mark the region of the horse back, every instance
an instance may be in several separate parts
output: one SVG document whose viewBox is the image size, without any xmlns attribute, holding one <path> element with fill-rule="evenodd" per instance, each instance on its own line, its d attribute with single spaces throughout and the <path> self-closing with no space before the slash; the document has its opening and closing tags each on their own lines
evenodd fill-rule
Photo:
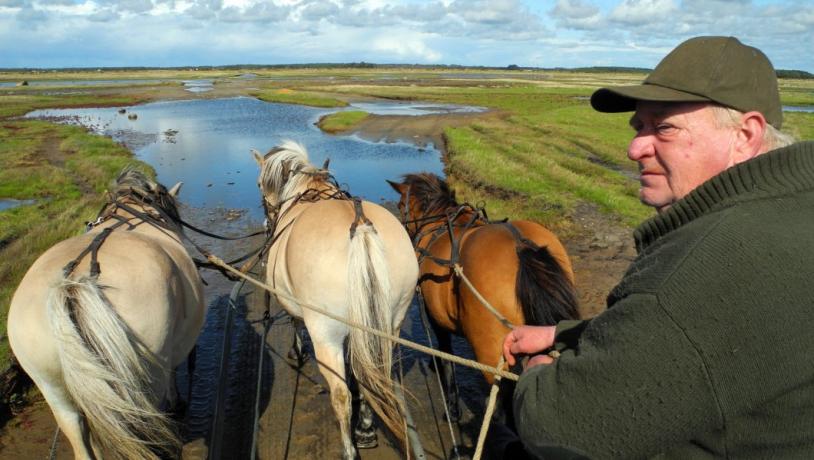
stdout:
<svg viewBox="0 0 814 460">
<path fill-rule="evenodd" d="M 113 231 L 99 248 L 98 259 L 100 270 L 98 282 L 111 305 L 136 336 L 154 352 L 163 353 L 176 348 L 188 348 L 177 355 L 185 355 L 194 343 L 194 339 L 185 338 L 191 334 L 196 338 L 204 319 L 202 284 L 191 259 L 180 245 L 136 232 Z M 50 288 L 63 279 L 65 266 L 76 259 L 90 244 L 97 232 L 92 232 L 68 239 L 54 245 L 39 257 L 24 276 L 12 300 L 9 322 L 10 335 L 22 331 L 47 330 L 48 325 L 45 306 Z M 75 278 L 89 275 L 91 254 L 82 258 L 69 276 Z M 18 337 L 17 342 L 24 342 L 28 339 Z"/>
<path fill-rule="evenodd" d="M 348 252 L 352 226 L 356 220 L 357 227 L 363 224 L 362 220 L 358 220 L 352 200 L 323 200 L 312 203 L 303 203 L 296 206 L 302 208 L 290 223 L 281 222 L 282 226 L 287 226 L 282 237 L 270 254 L 269 267 L 274 273 L 273 280 L 277 285 L 285 288 L 302 300 L 327 305 L 337 304 L 343 302 L 347 279 Z M 371 222 L 384 247 L 393 294 L 398 298 L 412 297 L 418 270 L 411 243 L 401 224 L 393 214 L 377 204 L 362 201 L 362 214 Z"/>
</svg>

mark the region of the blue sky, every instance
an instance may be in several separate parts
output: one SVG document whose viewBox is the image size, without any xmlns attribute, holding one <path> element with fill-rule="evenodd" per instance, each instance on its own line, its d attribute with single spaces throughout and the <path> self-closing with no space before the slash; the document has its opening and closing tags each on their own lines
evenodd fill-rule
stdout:
<svg viewBox="0 0 814 460">
<path fill-rule="evenodd" d="M 166 66 L 332 62 L 412 63 L 499 66 L 514 65 L 544 67 L 619 66 L 652 67 L 679 42 L 696 35 L 733 35 L 765 52 L 777 68 L 805 70 L 814 73 L 814 3 L 809 0 L 272 0 L 0 0 L 0 67 L 59 67 Z"/>
</svg>

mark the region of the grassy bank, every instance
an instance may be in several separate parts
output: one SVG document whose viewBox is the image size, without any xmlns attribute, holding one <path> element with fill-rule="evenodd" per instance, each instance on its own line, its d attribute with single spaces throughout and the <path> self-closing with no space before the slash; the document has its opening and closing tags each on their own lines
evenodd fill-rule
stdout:
<svg viewBox="0 0 814 460">
<path fill-rule="evenodd" d="M 85 221 L 92 220 L 104 200 L 104 192 L 111 181 L 124 166 L 135 162 L 131 152 L 108 138 L 92 135 L 78 127 L 54 124 L 42 121 L 11 118 L 36 108 L 56 106 L 84 106 L 93 104 L 91 98 L 56 98 L 44 96 L 1 97 L 0 136 L 0 198 L 35 200 L 35 204 L 13 208 L 0 212 L 0 286 L 0 368 L 4 368 L 10 356 L 6 334 L 6 319 L 12 294 L 27 269 L 40 254 L 57 242 L 82 232 Z M 103 101 L 114 105 L 135 103 L 133 99 L 120 98 Z"/>
</svg>

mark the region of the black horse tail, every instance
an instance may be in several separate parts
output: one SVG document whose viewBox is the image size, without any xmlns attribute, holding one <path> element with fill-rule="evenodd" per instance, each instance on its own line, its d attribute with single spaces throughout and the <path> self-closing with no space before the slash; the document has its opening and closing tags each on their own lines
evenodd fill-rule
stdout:
<svg viewBox="0 0 814 460">
<path fill-rule="evenodd" d="M 519 259 L 519 268 L 516 283 L 516 295 L 522 307 L 526 325 L 554 325 L 561 320 L 578 318 L 577 301 L 575 287 L 556 259 L 551 254 L 546 247 L 539 247 L 529 241 L 520 241 L 516 252 Z"/>
</svg>

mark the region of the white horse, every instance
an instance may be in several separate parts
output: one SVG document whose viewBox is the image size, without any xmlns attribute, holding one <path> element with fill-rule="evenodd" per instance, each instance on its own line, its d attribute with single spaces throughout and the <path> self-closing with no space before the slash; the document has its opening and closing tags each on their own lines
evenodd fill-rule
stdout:
<svg viewBox="0 0 814 460">
<path fill-rule="evenodd" d="M 352 200 L 331 181 L 327 171 L 310 165 L 306 151 L 301 145 L 288 141 L 264 155 L 252 151 L 261 171 L 258 181 L 267 215 L 276 239 L 268 254 L 267 283 L 306 303 L 318 306 L 337 315 L 397 336 L 414 293 L 418 274 L 417 263 L 409 237 L 397 218 L 384 208 L 370 202 Z M 394 393 L 394 382 L 391 375 L 393 343 L 329 318 L 283 298 L 278 298 L 279 303 L 293 316 L 302 319 L 312 339 L 320 371 L 329 385 L 332 406 L 339 421 L 345 458 L 354 459 L 357 453 L 351 437 L 351 396 L 347 385 L 343 345 L 347 337 L 351 369 L 366 400 L 395 435 L 404 440 L 403 408 Z M 356 432 L 357 436 L 376 436 L 368 425 L 368 433 Z"/>
<path fill-rule="evenodd" d="M 39 257 L 26 274 L 12 298 L 8 321 L 9 340 L 15 356 L 47 400 L 59 426 L 70 442 L 76 459 L 106 458 L 141 459 L 180 454 L 180 441 L 169 417 L 157 407 L 162 402 L 173 402 L 176 396 L 173 369 L 186 358 L 196 341 L 206 316 L 202 283 L 194 264 L 181 242 L 175 199 L 180 183 L 170 191 L 134 170 L 126 170 L 117 180 L 109 202 L 88 233 L 59 242 Z"/>
</svg>

